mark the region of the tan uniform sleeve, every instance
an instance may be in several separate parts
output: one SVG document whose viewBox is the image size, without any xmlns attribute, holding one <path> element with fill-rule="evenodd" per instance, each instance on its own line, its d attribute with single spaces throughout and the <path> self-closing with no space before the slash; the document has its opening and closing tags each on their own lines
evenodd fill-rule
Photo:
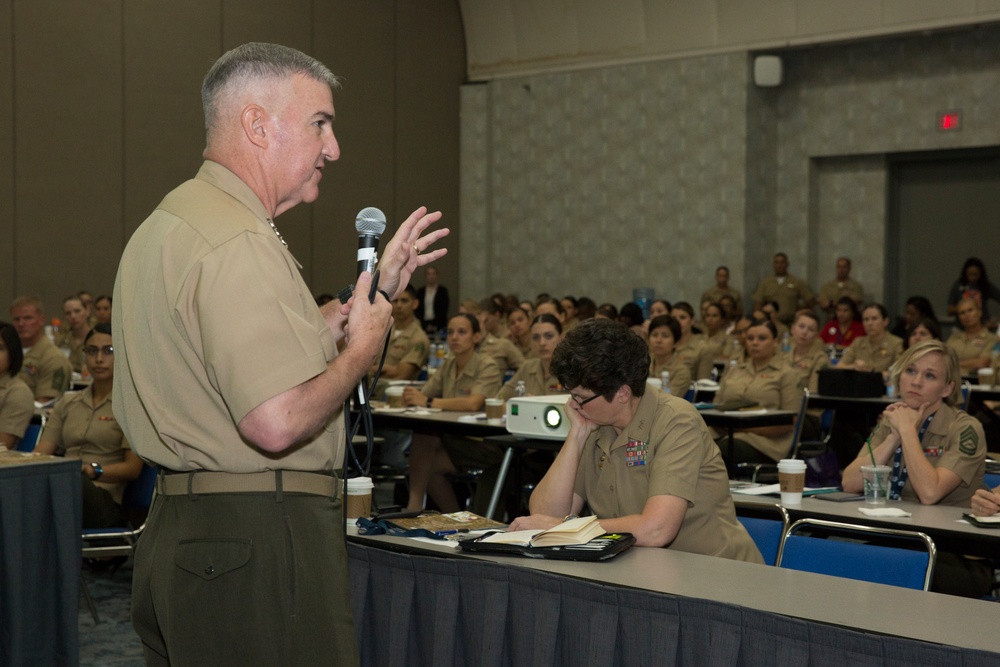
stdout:
<svg viewBox="0 0 1000 667">
<path fill-rule="evenodd" d="M 963 485 L 967 486 L 971 483 L 985 458 L 987 449 L 984 433 L 981 423 L 977 420 L 960 413 L 951 426 L 946 447 L 937 464 L 936 468 L 943 468 L 953 471 L 962 481 Z"/>
<path fill-rule="evenodd" d="M 5 433 L 19 438 L 23 436 L 29 424 L 34 411 L 34 398 L 30 390 L 19 381 L 6 389 L 0 397 L 0 433 Z"/>
<path fill-rule="evenodd" d="M 494 397 L 500 389 L 502 378 L 499 368 L 491 358 L 486 357 L 482 357 L 482 364 L 469 391 L 470 394 L 481 394 L 487 397 Z"/>
</svg>

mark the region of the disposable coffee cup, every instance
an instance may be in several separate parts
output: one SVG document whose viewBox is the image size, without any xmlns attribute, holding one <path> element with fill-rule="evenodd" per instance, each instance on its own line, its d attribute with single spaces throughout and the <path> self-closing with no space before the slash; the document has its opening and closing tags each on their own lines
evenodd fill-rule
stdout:
<svg viewBox="0 0 1000 667">
<path fill-rule="evenodd" d="M 485 402 L 485 410 L 488 422 L 491 424 L 501 424 L 504 414 L 504 403 L 503 399 L 495 398 L 488 398 Z"/>
<path fill-rule="evenodd" d="M 657 389 L 662 389 L 662 380 L 659 378 L 647 378 L 647 383 L 648 385 Z"/>
<path fill-rule="evenodd" d="M 371 478 L 367 477 L 348 478 L 347 483 L 346 514 L 347 518 L 352 519 L 371 516 L 371 507 L 372 493 L 374 486 Z"/>
<path fill-rule="evenodd" d="M 982 368 L 978 370 L 978 384 L 986 388 L 991 388 L 995 382 L 995 376 L 993 368 Z"/>
<path fill-rule="evenodd" d="M 885 505 L 888 497 L 891 476 L 891 467 L 884 465 L 861 465 L 861 471 L 863 482 L 865 503 L 871 505 Z"/>
<path fill-rule="evenodd" d="M 781 500 L 782 504 L 795 505 L 801 504 L 803 490 L 805 481 L 806 465 L 803 460 L 793 459 L 783 459 L 778 462 L 778 472 Z"/>
<path fill-rule="evenodd" d="M 404 386 L 398 385 L 392 385 L 387 388 L 385 393 L 388 405 L 394 408 L 403 407 L 403 400 Z"/>
</svg>

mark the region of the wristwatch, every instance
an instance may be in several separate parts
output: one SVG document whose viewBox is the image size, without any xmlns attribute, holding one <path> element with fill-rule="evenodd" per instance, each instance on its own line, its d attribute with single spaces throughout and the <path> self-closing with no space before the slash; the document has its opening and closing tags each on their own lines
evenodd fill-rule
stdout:
<svg viewBox="0 0 1000 667">
<path fill-rule="evenodd" d="M 104 472 L 102 467 L 99 463 L 93 462 L 89 464 L 93 469 L 95 474 L 93 479 L 96 480 L 100 479 Z"/>
<path fill-rule="evenodd" d="M 563 522 L 565 522 L 579 518 L 579 516 L 575 514 L 568 514 L 563 518 Z"/>
</svg>

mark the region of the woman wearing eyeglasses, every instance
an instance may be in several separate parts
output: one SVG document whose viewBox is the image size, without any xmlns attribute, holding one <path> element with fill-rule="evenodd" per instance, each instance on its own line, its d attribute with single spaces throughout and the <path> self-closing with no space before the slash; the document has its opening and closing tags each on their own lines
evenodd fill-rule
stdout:
<svg viewBox="0 0 1000 667">
<path fill-rule="evenodd" d="M 0 451 L 4 448 L 14 449 L 29 425 L 34 409 L 34 398 L 30 388 L 17 376 L 21 369 L 23 360 L 23 353 L 21 343 L 14 327 L 5 322 L 0 322 Z"/>
<path fill-rule="evenodd" d="M 110 324 L 99 324 L 88 333 L 83 344 L 84 355 L 93 380 L 92 385 L 83 391 L 67 395 L 54 406 L 35 452 L 80 459 L 83 478 L 83 528 L 99 528 L 124 525 L 120 505 L 125 485 L 139 476 L 143 466 L 141 459 L 132 451 L 112 411 L 111 396 L 114 374 L 114 353 Z"/>
<path fill-rule="evenodd" d="M 764 563 L 756 546 L 736 518 L 726 470 L 718 450 L 696 408 L 681 398 L 645 389 L 650 357 L 645 342 L 621 323 L 589 319 L 567 333 L 553 355 L 552 369 L 571 395 L 565 407 L 570 424 L 568 436 L 551 467 L 530 497 L 530 515 L 513 520 L 511 530 L 547 529 L 578 513 L 587 504 L 605 532 L 626 532 L 634 534 L 638 545 L 662 547 L 756 563 Z"/>
</svg>

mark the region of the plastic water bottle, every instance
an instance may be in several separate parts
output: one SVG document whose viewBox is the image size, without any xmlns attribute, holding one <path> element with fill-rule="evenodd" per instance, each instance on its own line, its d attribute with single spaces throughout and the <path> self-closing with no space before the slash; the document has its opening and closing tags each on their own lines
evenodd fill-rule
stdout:
<svg viewBox="0 0 1000 667">
<path fill-rule="evenodd" d="M 526 386 L 525 381 L 521 380 L 517 383 L 515 390 L 515 397 L 522 397 L 526 395 Z"/>
<path fill-rule="evenodd" d="M 671 393 L 670 386 L 670 376 L 669 371 L 661 371 L 661 388 L 665 393 L 669 394 Z"/>
<path fill-rule="evenodd" d="M 790 337 L 789 332 L 785 331 L 782 336 L 781 348 L 783 352 L 788 352 L 791 350 Z"/>
</svg>

